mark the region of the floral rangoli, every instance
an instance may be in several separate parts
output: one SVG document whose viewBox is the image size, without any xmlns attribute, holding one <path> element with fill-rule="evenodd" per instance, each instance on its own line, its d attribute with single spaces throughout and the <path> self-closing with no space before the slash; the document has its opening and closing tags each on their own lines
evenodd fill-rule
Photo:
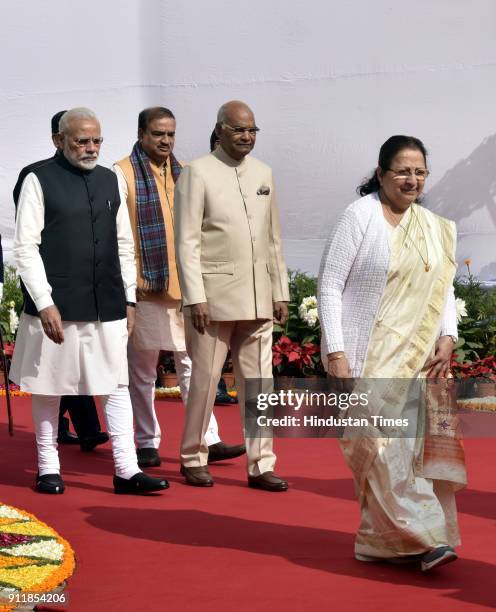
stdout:
<svg viewBox="0 0 496 612">
<path fill-rule="evenodd" d="M 74 552 L 69 543 L 50 527 L 25 511 L 0 503 L 0 612 L 14 610 L 16 605 L 8 602 L 15 596 L 20 597 L 30 593 L 42 594 L 52 592 L 73 574 L 75 567 Z"/>
</svg>

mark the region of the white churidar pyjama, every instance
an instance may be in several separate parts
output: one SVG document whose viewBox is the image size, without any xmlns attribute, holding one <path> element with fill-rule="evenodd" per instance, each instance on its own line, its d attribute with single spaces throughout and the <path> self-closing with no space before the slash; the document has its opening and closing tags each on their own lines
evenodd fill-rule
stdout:
<svg viewBox="0 0 496 612">
<path fill-rule="evenodd" d="M 111 441 L 116 475 L 127 480 L 140 471 L 138 466 L 133 437 L 133 418 L 128 386 L 119 386 L 112 394 L 100 396 L 107 428 Z M 60 473 L 60 465 L 57 444 L 59 409 L 60 397 L 51 395 L 32 395 L 32 410 L 36 436 L 38 456 L 38 467 L 40 475 Z"/>
</svg>

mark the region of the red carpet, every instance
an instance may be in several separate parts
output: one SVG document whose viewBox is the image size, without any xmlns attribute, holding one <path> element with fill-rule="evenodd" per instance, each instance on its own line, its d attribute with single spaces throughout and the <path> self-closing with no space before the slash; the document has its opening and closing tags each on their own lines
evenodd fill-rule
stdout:
<svg viewBox="0 0 496 612">
<path fill-rule="evenodd" d="M 458 496 L 463 543 L 460 560 L 425 576 L 411 568 L 359 563 L 352 558 L 353 540 L 358 518 L 352 483 L 335 440 L 277 440 L 278 472 L 289 479 L 292 488 L 288 493 L 272 494 L 246 488 L 243 458 L 224 465 L 219 463 L 210 468 L 217 485 L 207 490 L 184 486 L 178 474 L 177 452 L 183 412 L 178 402 L 161 401 L 157 404 L 163 430 L 162 455 L 166 465 L 152 472 L 167 474 L 172 488 L 157 497 L 114 496 L 111 489 L 112 461 L 108 444 L 91 454 L 82 454 L 77 447 L 62 447 L 61 455 L 67 491 L 63 496 L 43 496 L 34 492 L 35 454 L 29 399 L 14 398 L 16 437 L 7 437 L 4 399 L 1 404 L 0 427 L 0 500 L 33 513 L 69 540 L 76 552 L 78 565 L 68 588 L 71 611 L 214 611 L 223 610 L 260 611 L 337 609 L 346 610 L 476 610 L 496 608 L 496 446 L 493 439 L 466 441 L 470 487 Z M 234 443 L 240 440 L 238 410 L 230 406 L 215 409 L 224 441 Z"/>
</svg>

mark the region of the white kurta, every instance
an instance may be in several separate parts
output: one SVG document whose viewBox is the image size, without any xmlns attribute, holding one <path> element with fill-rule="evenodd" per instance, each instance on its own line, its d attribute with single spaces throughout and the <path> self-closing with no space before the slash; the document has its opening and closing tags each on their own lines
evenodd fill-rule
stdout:
<svg viewBox="0 0 496 612">
<path fill-rule="evenodd" d="M 134 346 L 140 350 L 146 350 L 186 351 L 184 321 L 179 302 L 172 302 L 169 308 L 165 302 L 139 301 L 136 308 L 136 321 L 132 341 Z"/>
<path fill-rule="evenodd" d="M 21 390 L 43 395 L 104 395 L 112 393 L 119 384 L 128 385 L 127 356 L 127 319 L 107 322 L 63 322 L 64 342 L 58 346 L 44 334 L 39 317 L 24 314 L 21 318 L 9 377 L 20 386 Z M 48 282 L 39 249 L 44 222 L 44 200 L 42 188 L 36 175 L 32 173 L 26 177 L 20 194 L 13 250 L 17 270 L 38 310 L 48 307 L 54 303 L 51 295 L 52 289 Z M 116 218 L 118 247 L 121 272 L 128 301 L 136 302 L 136 273 L 133 238 L 127 208 L 125 202 L 120 205 Z"/>
<path fill-rule="evenodd" d="M 29 315 L 22 313 L 9 378 L 21 386 L 21 390 L 41 395 L 107 395 L 115 391 L 118 385 L 128 385 L 127 346 L 127 319 L 107 322 L 63 322 L 64 341 L 60 346 L 49 339 L 44 332 L 39 317 Z"/>
</svg>

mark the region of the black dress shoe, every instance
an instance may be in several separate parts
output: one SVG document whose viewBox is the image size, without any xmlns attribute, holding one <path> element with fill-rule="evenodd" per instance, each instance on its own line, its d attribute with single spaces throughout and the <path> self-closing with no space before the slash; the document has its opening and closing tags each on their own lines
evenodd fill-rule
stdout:
<svg viewBox="0 0 496 612">
<path fill-rule="evenodd" d="M 60 444 L 79 444 L 78 436 L 69 431 L 69 420 L 65 417 L 60 417 L 59 420 L 58 432 L 57 441 Z"/>
<path fill-rule="evenodd" d="M 286 491 L 288 488 L 288 483 L 277 476 L 275 476 L 272 471 L 268 471 L 258 476 L 248 476 L 248 486 L 250 487 L 272 492 L 277 492 Z"/>
<path fill-rule="evenodd" d="M 141 468 L 150 467 L 157 467 L 161 465 L 161 460 L 157 449 L 153 448 L 138 448 L 137 451 L 138 466 Z"/>
<path fill-rule="evenodd" d="M 63 431 L 59 430 L 57 438 L 57 442 L 60 444 L 70 444 L 75 445 L 80 443 L 79 438 L 73 433 L 69 431 Z"/>
<path fill-rule="evenodd" d="M 60 475 L 60 474 L 55 473 L 53 474 L 47 474 L 40 476 L 37 474 L 35 487 L 38 492 L 52 494 L 60 494 L 64 493 L 65 485 Z"/>
<path fill-rule="evenodd" d="M 244 444 L 228 446 L 224 442 L 220 441 L 221 442 L 208 446 L 209 453 L 208 458 L 208 463 L 211 463 L 231 459 L 238 457 L 242 455 L 246 452 L 246 448 Z"/>
<path fill-rule="evenodd" d="M 85 452 L 89 452 L 93 450 L 97 446 L 108 442 L 109 438 L 108 433 L 100 431 L 93 436 L 85 437 L 80 439 L 80 445 L 81 451 Z"/>
<path fill-rule="evenodd" d="M 152 477 L 142 472 L 139 472 L 129 479 L 125 479 L 114 475 L 113 482 L 115 494 L 133 494 L 140 495 L 164 490 L 169 488 L 169 482 L 164 478 L 161 479 Z"/>
</svg>

